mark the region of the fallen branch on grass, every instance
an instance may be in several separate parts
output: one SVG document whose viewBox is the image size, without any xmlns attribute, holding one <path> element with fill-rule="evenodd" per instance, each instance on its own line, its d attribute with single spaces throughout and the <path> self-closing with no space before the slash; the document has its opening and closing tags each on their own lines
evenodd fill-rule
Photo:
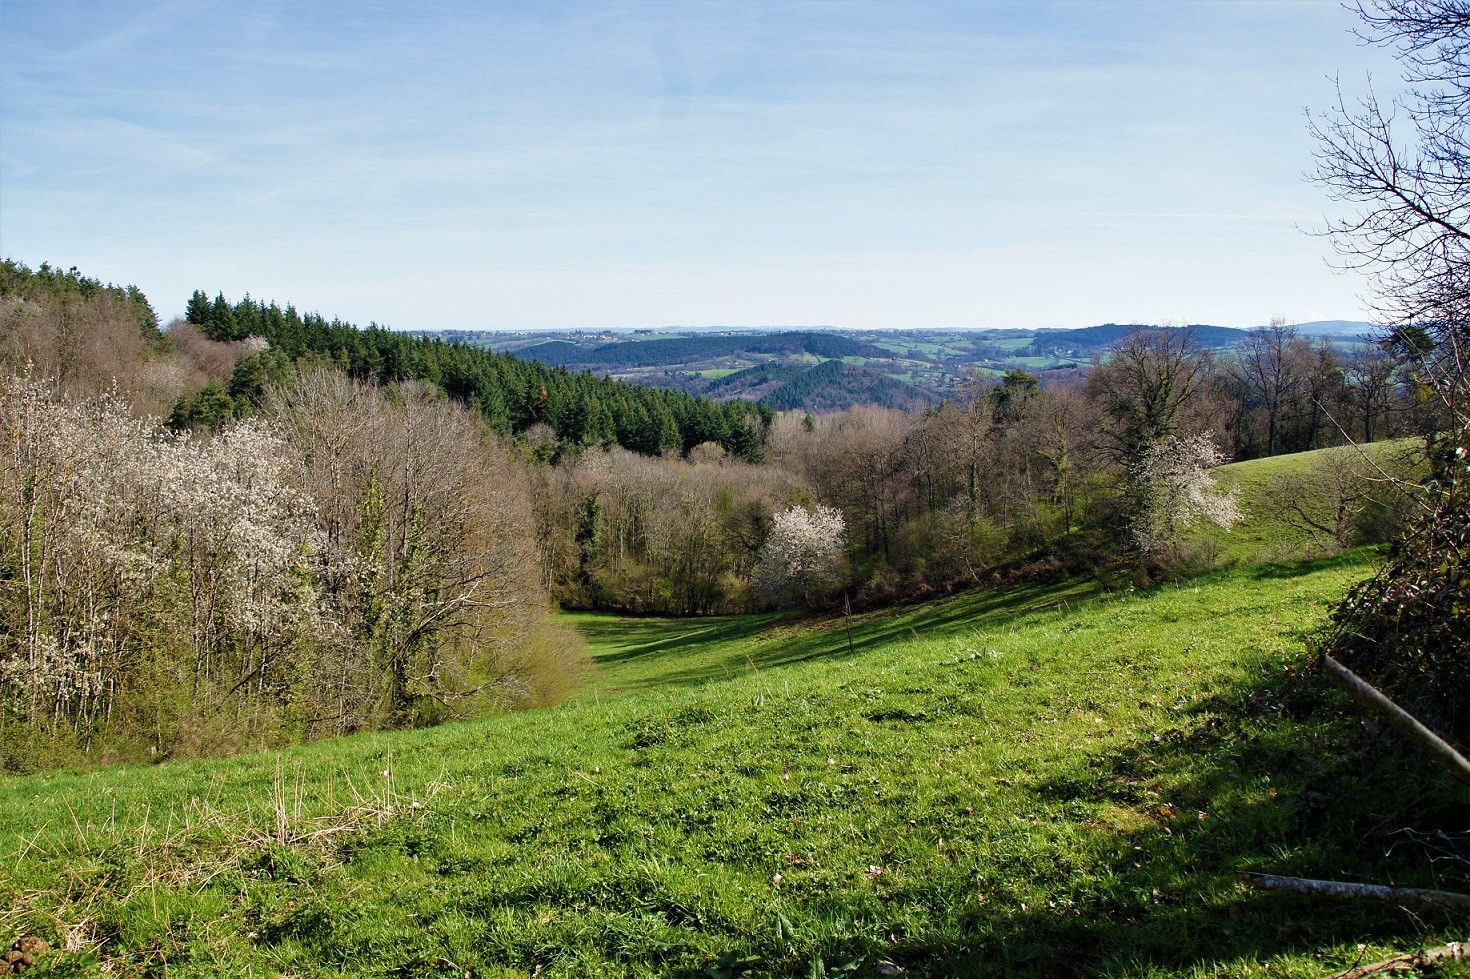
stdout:
<svg viewBox="0 0 1470 979">
<path fill-rule="evenodd" d="M 1431 730 L 1380 692 L 1330 656 L 1323 656 L 1323 663 L 1328 680 L 1343 690 L 1360 705 L 1383 716 L 1394 729 L 1427 752 L 1458 781 L 1470 786 L 1470 761 Z"/>
<path fill-rule="evenodd" d="M 1331 881 L 1252 873 L 1246 876 L 1258 886 L 1270 890 L 1282 890 L 1355 899 L 1377 900 L 1396 903 L 1408 903 L 1470 912 L 1470 895 L 1453 892 L 1358 883 Z"/>
<path fill-rule="evenodd" d="M 1402 955 L 1370 965 L 1356 967 L 1335 974 L 1328 979 L 1363 979 L 1370 976 L 1407 972 L 1431 966 L 1444 961 L 1461 961 L 1470 958 L 1470 946 L 1463 942 L 1453 942 L 1443 946 Z"/>
</svg>

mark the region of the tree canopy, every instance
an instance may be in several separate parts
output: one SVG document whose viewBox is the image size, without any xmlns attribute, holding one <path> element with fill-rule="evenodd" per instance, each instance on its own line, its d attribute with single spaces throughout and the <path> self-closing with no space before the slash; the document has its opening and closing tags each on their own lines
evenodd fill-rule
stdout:
<svg viewBox="0 0 1470 979">
<path fill-rule="evenodd" d="M 195 291 L 188 304 L 186 317 L 211 339 L 227 341 L 262 336 L 276 352 L 292 360 L 325 360 L 357 378 L 391 384 L 409 380 L 428 380 L 459 401 L 476 409 L 499 432 L 516 435 L 541 422 L 551 427 L 562 442 L 575 445 L 619 446 L 653 456 L 672 450 L 684 452 L 704 442 L 716 442 L 728 452 L 748 461 L 760 461 L 771 410 L 738 400 L 720 402 L 676 392 L 645 388 L 466 345 L 396 332 L 373 324 L 362 330 L 352 324 L 245 297 L 231 305 L 221 294 L 211 301 L 203 291 Z"/>
</svg>

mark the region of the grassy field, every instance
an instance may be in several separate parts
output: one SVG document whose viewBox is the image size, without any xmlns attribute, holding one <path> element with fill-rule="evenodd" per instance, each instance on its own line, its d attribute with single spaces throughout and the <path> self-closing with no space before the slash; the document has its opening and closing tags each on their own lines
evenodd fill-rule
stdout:
<svg viewBox="0 0 1470 979">
<path fill-rule="evenodd" d="M 1331 472 L 1348 471 L 1375 477 L 1381 473 L 1415 478 L 1423 469 L 1422 440 L 1406 439 L 1354 447 L 1340 447 L 1254 460 L 1222 466 L 1217 474 L 1219 488 L 1235 494 L 1245 519 L 1227 533 L 1206 524 L 1191 535 L 1196 543 L 1205 543 L 1218 552 L 1218 559 L 1227 563 L 1257 563 L 1320 556 L 1340 549 L 1332 535 L 1311 527 L 1283 512 L 1279 496 L 1288 486 L 1317 521 L 1330 525 L 1336 490 Z M 1385 487 L 1376 491 L 1387 499 L 1393 499 Z"/>
<path fill-rule="evenodd" d="M 1357 715 L 1305 673 L 1303 640 L 1349 583 L 1367 574 L 1374 556 L 1357 552 L 1333 559 L 1226 571 L 1186 585 L 1106 594 L 1091 583 L 972 595 L 844 622 L 764 616 L 677 623 L 577 615 L 601 670 L 585 697 L 564 707 L 415 732 L 345 738 L 266 756 L 7 779 L 0 795 L 0 943 L 35 934 L 53 946 L 39 957 L 37 974 L 512 976 L 854 976 L 897 975 L 1316 976 L 1397 950 L 1464 936 L 1464 922 L 1446 914 L 1262 893 L 1243 882 L 1245 870 L 1463 888 L 1465 873 L 1395 841 L 1395 827 L 1464 828 L 1467 798 L 1415 755 L 1373 745 Z"/>
</svg>

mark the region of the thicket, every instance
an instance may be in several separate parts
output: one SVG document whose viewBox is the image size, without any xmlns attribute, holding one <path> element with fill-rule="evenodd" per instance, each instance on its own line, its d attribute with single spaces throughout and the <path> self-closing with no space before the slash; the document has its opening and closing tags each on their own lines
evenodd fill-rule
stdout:
<svg viewBox="0 0 1470 979">
<path fill-rule="evenodd" d="M 25 374 L 0 382 L 0 430 L 6 450 L 0 470 L 0 764 L 10 770 L 82 756 L 108 760 L 218 753 L 360 730 L 416 725 L 488 709 L 554 700 L 576 671 L 576 640 L 549 625 L 532 547 L 530 507 L 523 472 L 473 417 L 430 393 L 401 388 L 395 395 L 330 372 L 303 376 L 277 394 L 270 414 L 198 439 L 137 418 L 118 396 L 70 397 Z"/>
<path fill-rule="evenodd" d="M 580 640 L 550 623 L 526 468 L 481 419 L 428 384 L 377 385 L 349 378 L 323 357 L 291 363 L 260 340 L 215 341 L 185 323 L 161 333 L 142 295 L 79 276 L 7 262 L 0 280 L 0 623 L 0 768 L 221 753 L 359 730 L 405 726 L 556 699 L 576 678 Z M 252 418 L 234 421 L 231 409 L 195 431 L 162 426 L 158 414 L 182 396 L 197 402 L 212 390 L 230 404 L 252 376 Z"/>
<path fill-rule="evenodd" d="M 1428 510 L 1420 515 L 1411 532 L 1393 547 L 1387 565 L 1374 577 L 1355 587 L 1338 607 L 1322 649 L 1387 690 L 1424 721 L 1464 743 L 1470 739 L 1470 711 L 1464 703 L 1464 679 L 1470 640 L 1470 573 L 1466 573 L 1470 549 L 1470 490 L 1464 449 L 1460 449 L 1433 487 L 1427 502 Z"/>
<path fill-rule="evenodd" d="M 780 466 L 747 464 L 709 443 L 692 451 L 688 459 L 643 457 L 618 449 L 586 453 L 551 467 L 533 467 L 532 478 L 537 481 L 538 535 L 552 593 L 563 605 L 579 608 L 609 608 L 635 612 L 683 615 L 743 611 L 760 602 L 750 593 L 750 580 L 775 511 L 813 494 L 800 478 Z"/>
<path fill-rule="evenodd" d="M 1359 5 L 1366 40 L 1393 49 L 1409 87 L 1398 105 L 1383 106 L 1371 94 L 1350 109 L 1344 101 L 1313 126 L 1319 149 L 1317 179 L 1338 199 L 1356 206 L 1354 212 L 1328 229 L 1345 265 L 1368 272 L 1383 319 L 1393 327 L 1387 343 L 1402 358 L 1429 421 L 1431 476 L 1424 487 L 1412 529 L 1377 576 L 1352 592 L 1337 610 L 1323 649 L 1415 708 L 1426 720 L 1464 741 L 1470 734 L 1470 714 L 1464 707 L 1464 679 L 1470 664 L 1470 486 L 1470 307 L 1470 4 L 1462 0 L 1387 0 Z"/>
</svg>

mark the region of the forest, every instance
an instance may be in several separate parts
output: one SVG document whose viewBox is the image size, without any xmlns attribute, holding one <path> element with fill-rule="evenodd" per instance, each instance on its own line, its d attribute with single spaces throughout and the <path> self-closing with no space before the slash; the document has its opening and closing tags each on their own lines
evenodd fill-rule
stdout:
<svg viewBox="0 0 1470 979">
<path fill-rule="evenodd" d="M 1226 355 L 1199 344 L 1187 329 L 1153 328 L 1126 333 L 1089 371 L 1049 384 L 1020 369 L 997 381 L 976 376 L 960 397 L 907 410 L 867 406 L 825 413 L 786 411 L 644 388 L 441 340 L 352 325 L 270 303 L 193 294 L 185 317 L 162 328 L 143 294 L 81 275 L 7 260 L 0 272 L 5 460 L 0 471 L 4 710 L 0 738 L 8 770 L 54 762 L 210 755 L 352 731 L 417 725 L 555 700 L 578 682 L 580 640 L 549 617 L 555 607 L 696 616 L 782 606 L 871 608 L 968 587 L 1105 571 L 1156 579 L 1217 563 L 1219 555 L 1187 533 L 1193 521 L 1231 522 L 1231 500 L 1212 488 L 1209 470 L 1218 462 L 1433 431 L 1435 405 L 1416 388 L 1414 335 L 1358 346 L 1345 359 L 1278 322 Z M 1294 513 L 1305 538 L 1328 528 L 1336 547 L 1392 537 L 1399 510 L 1360 472 L 1319 471 L 1313 493 L 1283 483 L 1280 499 L 1331 499 L 1329 508 Z"/>
<path fill-rule="evenodd" d="M 675 339 L 656 339 L 633 343 L 615 343 L 602 345 L 589 350 L 574 344 L 541 344 L 525 348 L 520 352 L 525 356 L 555 364 L 608 366 L 621 365 L 653 366 L 680 365 L 696 360 L 744 351 L 805 353 L 827 358 L 874 355 L 880 351 L 844 336 L 829 333 L 786 331 L 753 336 L 699 336 Z"/>
</svg>

